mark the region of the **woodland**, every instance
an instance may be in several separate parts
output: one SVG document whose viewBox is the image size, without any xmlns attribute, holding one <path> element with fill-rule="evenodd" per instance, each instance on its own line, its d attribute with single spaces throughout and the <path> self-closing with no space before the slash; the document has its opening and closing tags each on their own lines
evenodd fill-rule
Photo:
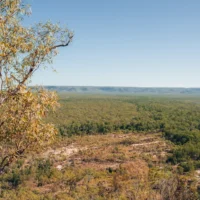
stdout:
<svg viewBox="0 0 200 200">
<path fill-rule="evenodd" d="M 94 94 L 86 88 L 72 88 L 70 92 L 62 91 L 63 92 L 50 91 L 54 86 L 47 88 L 35 87 L 29 87 L 32 77 L 38 69 L 51 65 L 54 57 L 58 54 L 58 48 L 70 47 L 74 34 L 69 29 L 49 21 L 45 23 L 38 23 L 29 27 L 25 27 L 22 22 L 26 17 L 31 15 L 31 7 L 20 0 L 0 0 L 0 7 L 0 200 L 117 200 L 193 200 L 200 199 L 200 98 L 198 94 L 199 90 L 165 89 L 163 94 L 163 89 L 157 89 L 158 95 L 150 95 L 155 89 L 139 89 L 105 88 L 95 89 Z M 79 95 L 75 90 L 87 92 Z M 131 94 L 126 94 L 129 89 Z M 120 90 L 122 94 L 117 94 Z M 134 93 L 143 93 L 139 95 Z"/>
</svg>

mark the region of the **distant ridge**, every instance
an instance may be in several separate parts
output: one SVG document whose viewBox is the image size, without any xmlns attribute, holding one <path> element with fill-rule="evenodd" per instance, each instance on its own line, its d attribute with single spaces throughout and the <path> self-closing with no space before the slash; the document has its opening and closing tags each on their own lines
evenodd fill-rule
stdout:
<svg viewBox="0 0 200 200">
<path fill-rule="evenodd" d="M 45 88 L 49 90 L 53 90 L 59 92 L 78 93 L 88 93 L 93 94 L 91 93 L 98 94 L 193 94 L 200 95 L 200 88 L 182 88 L 158 87 L 118 87 L 90 86 L 45 86 Z"/>
</svg>

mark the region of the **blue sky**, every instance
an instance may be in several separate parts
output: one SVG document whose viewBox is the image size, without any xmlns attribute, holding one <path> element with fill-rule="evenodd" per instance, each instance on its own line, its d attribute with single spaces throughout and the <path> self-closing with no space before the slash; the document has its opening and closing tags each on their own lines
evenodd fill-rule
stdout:
<svg viewBox="0 0 200 200">
<path fill-rule="evenodd" d="M 41 70 L 36 73 L 33 78 L 32 84 L 52 85 L 103 86 L 114 86 L 179 87 L 200 87 L 200 0 L 98 0 L 41 0 L 25 0 L 32 5 L 32 16 L 25 21 L 26 24 L 49 20 L 53 22 L 59 22 L 75 32 L 74 42 L 68 47 L 60 50 L 60 54 L 55 58 L 53 66 L 57 71 L 57 73 L 53 72 L 50 67 L 47 71 Z"/>
</svg>

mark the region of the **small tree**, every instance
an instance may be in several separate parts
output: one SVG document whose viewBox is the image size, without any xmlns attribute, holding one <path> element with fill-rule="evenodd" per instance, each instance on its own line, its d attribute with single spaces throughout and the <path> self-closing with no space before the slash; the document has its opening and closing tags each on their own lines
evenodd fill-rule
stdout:
<svg viewBox="0 0 200 200">
<path fill-rule="evenodd" d="M 60 28 L 58 24 L 54 24 L 50 22 L 43 23 L 39 23 L 32 27 L 26 27 L 21 24 L 24 17 L 31 14 L 30 6 L 26 5 L 20 0 L 1 0 L 0 3 L 0 149 L 1 147 L 0 156 L 0 173 L 2 173 L 5 167 L 8 166 L 28 149 L 40 146 L 52 141 L 56 133 L 56 131 L 53 125 L 44 123 L 44 118 L 48 111 L 56 108 L 58 104 L 56 94 L 42 89 L 32 90 L 26 86 L 30 81 L 32 76 L 37 69 L 44 65 L 52 62 L 52 58 L 57 55 L 57 48 L 61 47 L 65 47 L 69 45 L 73 37 L 73 33 L 66 28 L 64 29 Z"/>
</svg>

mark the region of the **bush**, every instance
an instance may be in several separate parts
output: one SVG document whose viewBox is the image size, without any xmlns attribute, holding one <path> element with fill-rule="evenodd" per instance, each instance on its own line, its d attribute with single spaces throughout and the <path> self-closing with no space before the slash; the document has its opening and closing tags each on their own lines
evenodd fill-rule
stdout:
<svg viewBox="0 0 200 200">
<path fill-rule="evenodd" d="M 21 185 L 22 180 L 21 175 L 19 171 L 14 171 L 9 175 L 11 176 L 8 176 L 7 180 L 12 186 L 13 187 L 17 187 L 20 183 Z"/>
</svg>

